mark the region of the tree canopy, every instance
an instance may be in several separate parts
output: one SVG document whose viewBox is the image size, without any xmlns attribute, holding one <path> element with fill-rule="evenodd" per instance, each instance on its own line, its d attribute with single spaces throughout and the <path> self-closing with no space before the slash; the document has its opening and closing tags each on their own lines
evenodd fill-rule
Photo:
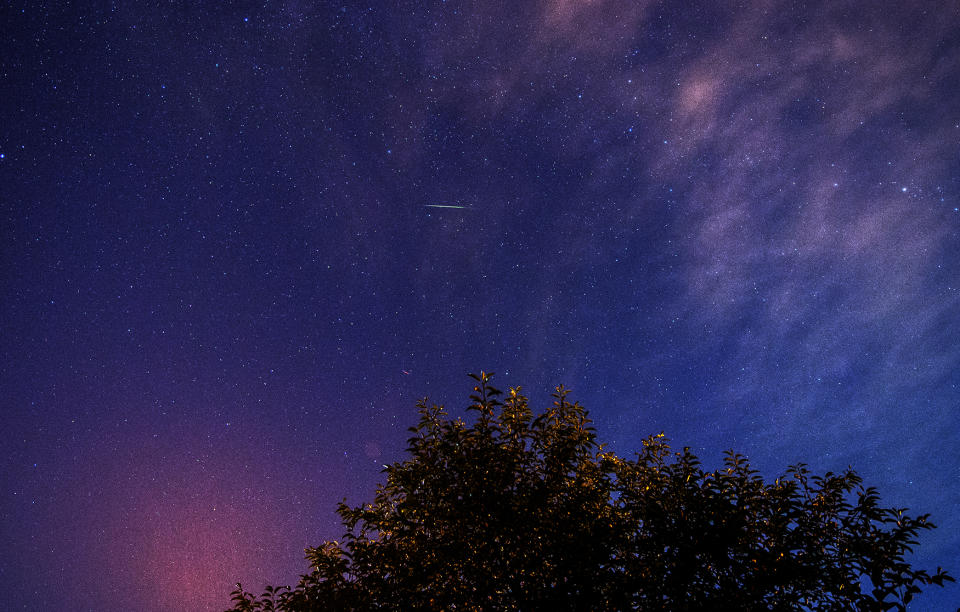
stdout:
<svg viewBox="0 0 960 612">
<path fill-rule="evenodd" d="M 479 374 L 471 399 L 472 423 L 448 416 L 442 407 L 421 400 L 406 459 L 385 467 L 386 483 L 379 486 L 373 502 L 351 507 L 342 502 L 337 510 L 347 531 L 342 539 L 306 550 L 311 569 L 295 587 L 269 587 L 258 597 L 238 587 L 232 594 L 234 611 L 403 610 L 901 610 L 922 587 L 954 580 L 940 568 L 931 574 L 905 561 L 921 531 L 934 528 L 927 515 L 909 516 L 904 508 L 882 508 L 875 488 L 866 486 L 853 470 L 814 476 L 804 464 L 789 466 L 781 477 L 767 483 L 739 453 L 727 452 L 722 468 L 707 472 L 688 448 L 674 453 L 663 434 L 648 437 L 633 460 L 603 450 L 585 408 L 568 400 L 568 390 L 558 386 L 550 408 L 535 416 L 518 386 L 505 395 L 490 385 L 490 374 Z"/>
</svg>

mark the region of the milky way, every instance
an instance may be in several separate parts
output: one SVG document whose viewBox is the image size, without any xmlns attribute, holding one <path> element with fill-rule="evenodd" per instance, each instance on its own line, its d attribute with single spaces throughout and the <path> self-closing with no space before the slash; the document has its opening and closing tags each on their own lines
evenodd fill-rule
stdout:
<svg viewBox="0 0 960 612">
<path fill-rule="evenodd" d="M 887 503 L 929 513 L 940 528 L 923 539 L 915 563 L 960 572 L 960 157 L 960 6 L 955 2 L 674 3 L 554 0 L 529 2 L 305 3 L 7 7 L 1 58 L 3 82 L 0 187 L 3 220 L 0 370 L 5 433 L 0 444 L 0 582 L 10 609 L 215 610 L 226 608 L 233 585 L 290 584 L 306 569 L 302 548 L 341 536 L 334 505 L 371 498 L 383 464 L 401 458 L 418 397 L 428 396 L 456 413 L 467 403 L 470 371 L 493 370 L 499 386 L 521 386 L 543 405 L 555 384 L 571 386 L 613 451 L 630 455 L 645 435 L 662 431 L 713 465 L 728 447 L 744 453 L 769 477 L 802 460 L 818 473 L 853 466 Z M 916 610 L 953 610 L 960 590 L 953 586 L 918 597 Z"/>
</svg>

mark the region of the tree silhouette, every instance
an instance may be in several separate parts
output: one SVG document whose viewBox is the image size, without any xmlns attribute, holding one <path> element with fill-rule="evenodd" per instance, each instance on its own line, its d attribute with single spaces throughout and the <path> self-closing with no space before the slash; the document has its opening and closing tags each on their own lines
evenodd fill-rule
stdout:
<svg viewBox="0 0 960 612">
<path fill-rule="evenodd" d="M 519 388 L 511 389 L 501 403 L 502 393 L 490 385 L 490 374 L 479 374 L 469 410 L 477 414 L 472 424 L 449 417 L 442 407 L 419 402 L 420 422 L 410 430 L 409 459 L 386 467 L 386 483 L 378 488 L 374 502 L 351 508 L 341 502 L 338 511 L 347 530 L 342 540 L 306 550 L 311 569 L 294 589 L 269 587 L 259 598 L 237 586 L 232 595 L 235 611 L 399 610 L 901 610 L 923 586 L 954 580 L 940 568 L 932 575 L 904 561 L 920 531 L 933 528 L 926 515 L 911 518 L 904 509 L 880 507 L 877 492 L 852 471 L 814 476 L 802 465 L 791 466 L 774 482 L 767 484 L 740 454 L 727 453 L 722 469 L 706 472 L 689 449 L 672 453 L 664 434 L 648 437 L 634 460 L 603 451 L 584 407 L 568 401 L 566 388 L 558 387 L 551 408 L 534 416 Z"/>
</svg>

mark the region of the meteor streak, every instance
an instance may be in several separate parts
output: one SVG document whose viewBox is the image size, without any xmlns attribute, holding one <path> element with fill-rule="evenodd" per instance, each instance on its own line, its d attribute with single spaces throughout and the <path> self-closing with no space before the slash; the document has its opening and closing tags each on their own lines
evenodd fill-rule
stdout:
<svg viewBox="0 0 960 612">
<path fill-rule="evenodd" d="M 429 205 L 423 205 L 426 207 L 438 208 L 459 209 L 465 209 L 469 208 L 465 206 L 453 205 L 444 205 L 433 204 Z"/>
</svg>

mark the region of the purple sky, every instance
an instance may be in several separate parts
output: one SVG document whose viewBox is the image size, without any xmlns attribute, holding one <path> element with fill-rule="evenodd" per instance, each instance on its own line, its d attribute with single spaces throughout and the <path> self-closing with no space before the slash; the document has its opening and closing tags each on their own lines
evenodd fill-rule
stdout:
<svg viewBox="0 0 960 612">
<path fill-rule="evenodd" d="M 221 610 L 235 581 L 258 592 L 266 582 L 286 584 L 306 570 L 302 548 L 341 536 L 335 502 L 371 499 L 383 463 L 400 459 L 418 399 L 426 395 L 456 413 L 468 403 L 469 371 L 494 370 L 500 387 L 522 385 L 538 407 L 561 382 L 592 412 L 602 441 L 624 456 L 635 452 L 644 436 L 661 431 L 715 466 L 725 448 L 743 452 L 769 477 L 802 460 L 818 472 L 854 466 L 886 503 L 931 513 L 940 528 L 924 538 L 915 562 L 960 574 L 960 5 L 956 2 L 668 2 L 603 0 L 511 2 L 314 3 L 293 0 L 261 3 L 13 3 L 3 9 L 0 115 L 0 404 L 5 424 L 0 448 L 0 583 L 10 610 Z M 956 585 L 920 596 L 912 610 L 954 610 L 960 595 Z"/>
</svg>

